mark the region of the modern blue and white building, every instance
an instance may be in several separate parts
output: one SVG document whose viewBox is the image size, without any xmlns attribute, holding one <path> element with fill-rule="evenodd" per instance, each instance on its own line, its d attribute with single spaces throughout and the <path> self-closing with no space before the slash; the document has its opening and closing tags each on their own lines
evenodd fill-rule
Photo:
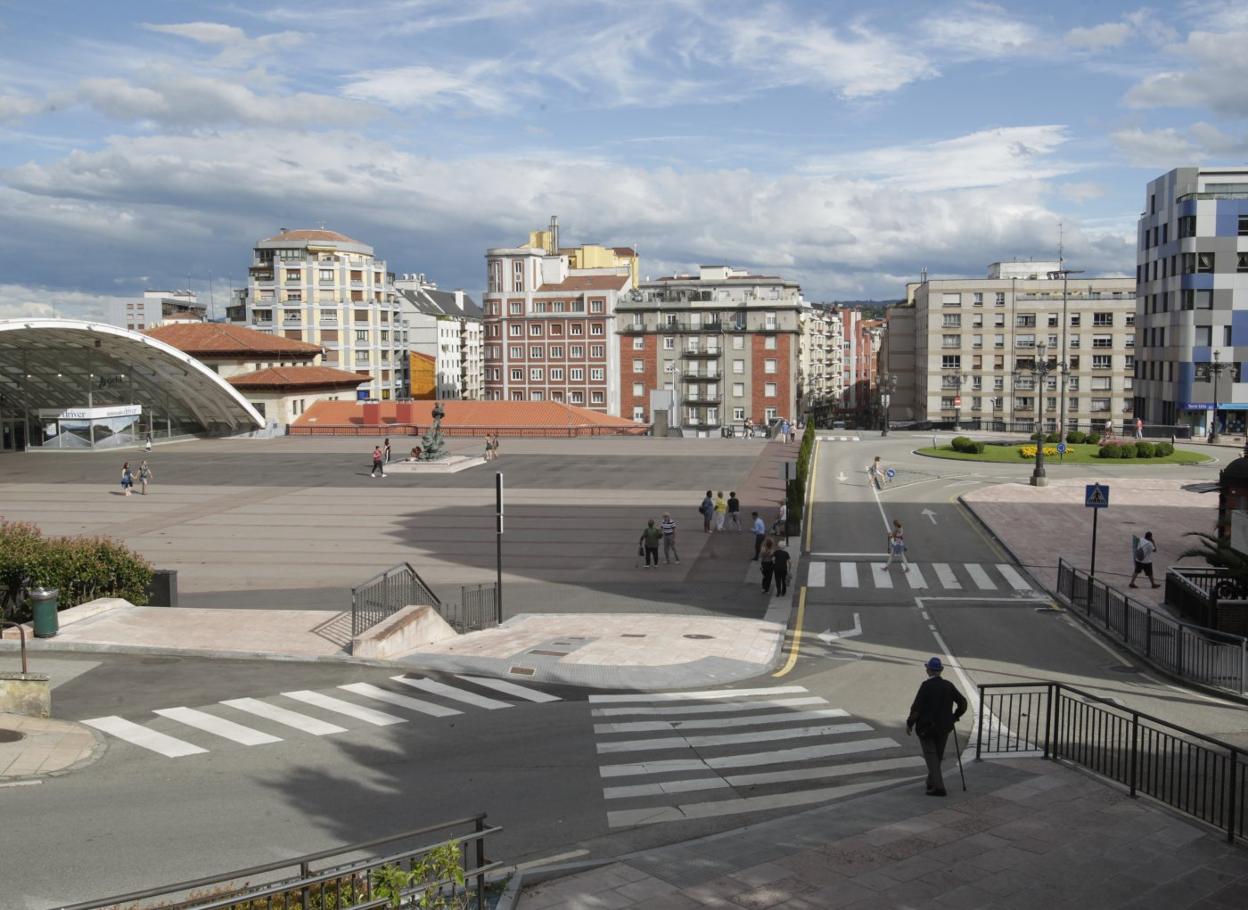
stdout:
<svg viewBox="0 0 1248 910">
<path fill-rule="evenodd" d="M 1148 183 L 1145 209 L 1139 220 L 1137 244 L 1137 285 L 1135 413 L 1148 423 L 1191 426 L 1194 433 L 1208 433 L 1215 419 L 1220 432 L 1243 433 L 1248 415 L 1248 380 L 1244 367 L 1248 359 L 1248 167 L 1188 167 L 1175 169 Z"/>
</svg>

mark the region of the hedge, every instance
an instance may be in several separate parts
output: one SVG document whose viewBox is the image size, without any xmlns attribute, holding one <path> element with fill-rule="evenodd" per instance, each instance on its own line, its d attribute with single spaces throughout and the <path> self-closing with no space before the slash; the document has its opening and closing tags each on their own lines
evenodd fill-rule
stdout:
<svg viewBox="0 0 1248 910">
<path fill-rule="evenodd" d="M 33 524 L 0 520 L 0 615 L 21 620 L 29 618 L 22 596 L 22 588 L 40 586 L 59 588 L 59 608 L 65 609 L 103 596 L 121 597 L 139 606 L 146 603 L 148 586 L 153 576 L 153 568 L 145 559 L 118 542 L 106 537 L 47 537 Z"/>
<path fill-rule="evenodd" d="M 1066 442 L 1069 444 L 1083 444 L 1087 439 L 1087 434 L 1081 431 L 1073 430 L 1066 434 Z"/>
</svg>

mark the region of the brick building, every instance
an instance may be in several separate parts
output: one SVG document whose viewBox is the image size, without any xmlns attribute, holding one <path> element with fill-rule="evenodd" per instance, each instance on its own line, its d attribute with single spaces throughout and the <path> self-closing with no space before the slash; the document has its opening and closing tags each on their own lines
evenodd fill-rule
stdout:
<svg viewBox="0 0 1248 910">
<path fill-rule="evenodd" d="M 640 422 L 653 423 L 651 392 L 666 392 L 669 426 L 696 432 L 741 426 L 747 418 L 759 425 L 777 417 L 796 417 L 802 301 L 799 285 L 781 278 L 749 274 L 745 270 L 722 266 L 701 266 L 698 275 L 679 275 L 641 283 L 638 289 L 621 298 L 618 308 L 621 413 Z"/>
</svg>

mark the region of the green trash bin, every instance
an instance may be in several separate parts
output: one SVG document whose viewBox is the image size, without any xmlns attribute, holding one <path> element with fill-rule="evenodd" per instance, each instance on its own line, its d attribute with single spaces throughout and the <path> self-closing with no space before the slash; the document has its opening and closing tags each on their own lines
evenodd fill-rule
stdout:
<svg viewBox="0 0 1248 910">
<path fill-rule="evenodd" d="M 28 597 L 31 603 L 33 616 L 33 629 L 35 637 L 44 638 L 55 637 L 59 630 L 58 609 L 59 593 L 58 589 L 39 587 L 28 590 Z"/>
</svg>

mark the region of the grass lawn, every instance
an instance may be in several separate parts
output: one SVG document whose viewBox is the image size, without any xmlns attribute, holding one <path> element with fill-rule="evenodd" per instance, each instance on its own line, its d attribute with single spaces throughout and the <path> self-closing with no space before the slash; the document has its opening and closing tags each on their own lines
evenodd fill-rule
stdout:
<svg viewBox="0 0 1248 910">
<path fill-rule="evenodd" d="M 1176 449 L 1172 455 L 1164 457 L 1120 459 L 1102 459 L 1098 457 L 1100 445 L 1068 444 L 1064 458 L 1046 454 L 1045 459 L 1048 464 L 1072 463 L 1077 464 L 1096 464 L 1104 466 L 1120 465 L 1193 464 L 1210 461 L 1208 456 L 1190 450 Z M 918 449 L 919 454 L 948 459 L 985 462 L 1013 463 L 1023 465 L 1034 464 L 1034 457 L 1024 458 L 1019 455 L 1019 447 L 1026 443 L 1017 443 L 1009 445 L 987 445 L 982 455 L 955 452 L 949 445 L 943 445 L 935 448 L 929 447 Z M 1057 444 L 1047 444 L 1048 449 Z"/>
</svg>

